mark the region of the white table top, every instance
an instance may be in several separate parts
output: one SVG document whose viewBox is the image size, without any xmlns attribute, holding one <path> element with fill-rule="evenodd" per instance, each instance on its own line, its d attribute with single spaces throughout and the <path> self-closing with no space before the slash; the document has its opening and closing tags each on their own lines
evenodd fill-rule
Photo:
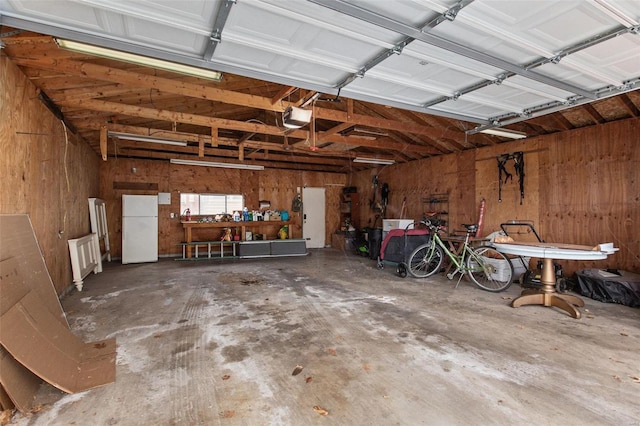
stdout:
<svg viewBox="0 0 640 426">
<path fill-rule="evenodd" d="M 607 256 L 616 252 L 619 248 L 613 248 L 611 243 L 601 244 L 594 247 L 556 243 L 492 243 L 499 252 L 507 254 L 540 258 L 545 258 L 571 260 L 602 260 L 607 258 Z"/>
</svg>

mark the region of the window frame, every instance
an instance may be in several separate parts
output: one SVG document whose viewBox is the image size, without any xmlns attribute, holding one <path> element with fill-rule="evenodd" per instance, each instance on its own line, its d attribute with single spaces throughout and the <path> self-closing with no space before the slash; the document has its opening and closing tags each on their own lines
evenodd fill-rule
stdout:
<svg viewBox="0 0 640 426">
<path fill-rule="evenodd" d="M 183 215 L 189 208 L 191 216 L 213 216 L 227 214 L 231 215 L 235 211 L 242 211 L 244 204 L 244 194 L 222 193 L 185 193 L 180 193 L 180 211 Z M 224 197 L 224 209 L 230 211 L 218 212 L 202 212 L 203 204 L 207 205 L 207 202 L 203 203 L 202 197 Z M 240 202 L 232 199 L 236 197 L 240 197 Z M 208 204 L 216 205 L 215 201 Z M 190 200 L 184 198 L 188 198 L 193 198 Z"/>
</svg>

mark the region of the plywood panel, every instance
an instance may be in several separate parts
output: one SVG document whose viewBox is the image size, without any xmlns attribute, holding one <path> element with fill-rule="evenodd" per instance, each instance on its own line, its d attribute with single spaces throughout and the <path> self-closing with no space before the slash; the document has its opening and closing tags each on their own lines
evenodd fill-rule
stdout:
<svg viewBox="0 0 640 426">
<path fill-rule="evenodd" d="M 98 158 L 88 146 L 65 129 L 64 125 L 49 112 L 38 99 L 36 90 L 19 69 L 4 57 L 0 56 L 0 116 L 4 118 L 0 122 L 0 174 L 3 180 L 0 190 L 0 213 L 11 214 L 28 214 L 32 223 L 49 272 L 58 295 L 72 284 L 71 269 L 66 240 L 90 233 L 87 198 L 98 195 Z"/>
<path fill-rule="evenodd" d="M 477 210 L 475 199 L 475 153 L 470 152 L 420 160 L 407 164 L 399 164 L 393 167 L 382 167 L 358 173 L 354 179 L 361 194 L 362 205 L 360 222 L 371 227 L 381 227 L 381 222 L 378 213 L 371 208 L 370 203 L 373 199 L 373 188 L 372 181 L 374 176 L 378 175 L 379 187 L 383 183 L 388 183 L 390 191 L 388 205 L 386 211 L 385 218 L 400 218 L 402 211 L 403 201 L 406 201 L 406 212 L 403 218 L 412 219 L 418 221 L 423 219 L 424 215 L 422 199 L 436 193 L 445 193 L 457 201 L 449 204 L 449 222 L 454 225 L 476 220 Z M 376 195 L 376 200 L 380 199 L 379 191 Z"/>
<path fill-rule="evenodd" d="M 549 189 L 544 195 L 542 202 L 546 207 L 541 213 L 542 226 L 550 239 L 577 244 L 593 245 L 604 242 L 612 242 L 622 250 L 605 260 L 594 262 L 562 262 L 565 270 L 572 271 L 583 268 L 607 267 L 638 271 L 639 266 L 640 240 L 637 227 L 640 219 L 640 206 L 637 183 L 640 178 L 640 155 L 637 148 L 639 127 L 637 118 L 609 125 L 604 125 L 548 137 L 549 163 L 544 185 Z"/>
<path fill-rule="evenodd" d="M 539 226 L 538 210 L 539 206 L 539 181 L 540 163 L 539 159 L 541 152 L 538 139 L 532 139 L 525 142 L 521 141 L 490 147 L 477 151 L 476 160 L 476 202 L 479 206 L 480 200 L 485 199 L 486 204 L 484 230 L 483 234 L 487 235 L 500 229 L 500 224 L 512 220 L 528 220 L 533 222 L 535 226 Z M 524 197 L 521 199 L 519 179 L 514 170 L 514 163 L 511 159 L 506 165 L 507 171 L 513 175 L 506 183 L 504 174 L 500 197 L 499 179 L 498 156 L 521 151 L 523 155 L 525 168 L 524 179 Z"/>
</svg>

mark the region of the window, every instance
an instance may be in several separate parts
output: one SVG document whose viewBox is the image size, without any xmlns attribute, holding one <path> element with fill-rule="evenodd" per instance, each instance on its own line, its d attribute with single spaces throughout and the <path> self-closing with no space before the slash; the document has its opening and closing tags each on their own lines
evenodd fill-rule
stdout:
<svg viewBox="0 0 640 426">
<path fill-rule="evenodd" d="M 208 215 L 231 214 L 235 211 L 242 211 L 244 204 L 244 197 L 240 194 L 208 194 L 180 193 L 180 209 L 183 214 L 188 208 L 192 215 Z"/>
</svg>

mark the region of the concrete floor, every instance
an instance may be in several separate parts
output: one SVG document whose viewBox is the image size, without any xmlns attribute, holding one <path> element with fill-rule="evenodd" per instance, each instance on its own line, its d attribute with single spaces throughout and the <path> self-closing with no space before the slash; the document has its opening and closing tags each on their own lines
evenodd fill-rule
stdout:
<svg viewBox="0 0 640 426">
<path fill-rule="evenodd" d="M 443 276 L 422 280 L 398 277 L 392 264 L 378 271 L 375 261 L 325 248 L 304 257 L 251 260 L 180 262 L 171 260 L 135 265 L 108 264 L 102 274 L 88 276 L 83 292 L 73 291 L 61 300 L 73 331 L 86 341 L 117 337 L 117 380 L 111 384 L 75 395 L 65 394 L 46 384 L 38 395 L 39 412 L 30 416 L 14 415 L 12 425 L 463 425 L 493 424 L 640 425 L 640 310 L 586 299 L 579 321 L 556 309 L 534 306 L 511 308 L 509 302 L 520 294 L 518 284 L 499 294 L 482 291 L 463 280 L 458 288 Z M 297 365 L 303 367 L 299 375 L 292 374 Z"/>
</svg>

